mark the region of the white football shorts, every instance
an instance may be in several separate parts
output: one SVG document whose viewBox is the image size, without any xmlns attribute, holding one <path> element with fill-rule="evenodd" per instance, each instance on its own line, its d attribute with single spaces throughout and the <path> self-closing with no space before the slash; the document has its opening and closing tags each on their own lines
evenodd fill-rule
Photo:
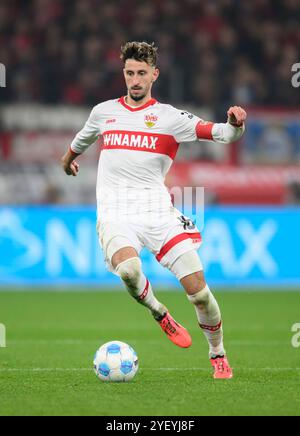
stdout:
<svg viewBox="0 0 300 436">
<path fill-rule="evenodd" d="M 170 270 L 175 261 L 184 254 L 193 250 L 198 250 L 202 244 L 202 240 L 200 232 L 191 219 L 185 216 L 178 210 L 174 207 L 173 214 L 168 215 L 166 219 L 162 218 L 156 221 L 142 220 L 128 220 L 101 222 L 101 217 L 97 224 L 97 229 L 100 243 L 104 256 L 106 267 L 109 271 L 117 275 L 112 264 L 112 259 L 115 253 L 121 249 L 127 247 L 133 247 L 137 252 L 139 256 L 141 251 L 145 246 L 154 255 L 159 263 Z"/>
</svg>

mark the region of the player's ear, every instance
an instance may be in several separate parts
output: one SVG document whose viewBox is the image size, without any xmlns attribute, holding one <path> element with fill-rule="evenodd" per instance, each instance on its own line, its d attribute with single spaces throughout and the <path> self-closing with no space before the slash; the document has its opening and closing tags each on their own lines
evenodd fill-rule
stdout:
<svg viewBox="0 0 300 436">
<path fill-rule="evenodd" d="M 155 82 L 158 78 L 160 74 L 160 72 L 158 68 L 156 68 L 154 69 L 153 78 L 153 82 Z"/>
</svg>

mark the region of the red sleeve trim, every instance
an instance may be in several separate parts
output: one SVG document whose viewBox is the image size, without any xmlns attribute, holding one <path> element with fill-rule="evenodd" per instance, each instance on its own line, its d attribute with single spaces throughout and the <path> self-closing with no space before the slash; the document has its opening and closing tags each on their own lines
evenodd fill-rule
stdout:
<svg viewBox="0 0 300 436">
<path fill-rule="evenodd" d="M 213 140 L 212 130 L 214 125 L 214 123 L 208 122 L 199 121 L 199 122 L 196 127 L 196 134 L 198 139 Z"/>
<path fill-rule="evenodd" d="M 76 157 L 80 155 L 80 154 L 77 153 L 73 151 L 71 147 L 69 149 L 72 155 L 72 156 Z"/>
</svg>

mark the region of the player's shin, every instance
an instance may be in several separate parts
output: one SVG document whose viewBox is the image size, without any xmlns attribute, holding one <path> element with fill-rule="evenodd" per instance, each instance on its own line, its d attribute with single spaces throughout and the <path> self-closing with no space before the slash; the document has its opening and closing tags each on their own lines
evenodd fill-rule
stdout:
<svg viewBox="0 0 300 436">
<path fill-rule="evenodd" d="M 128 291 L 133 298 L 141 304 L 146 307 L 150 310 L 155 319 L 159 320 L 164 316 L 167 311 L 166 307 L 158 301 L 154 295 L 151 284 L 150 283 L 143 273 L 142 268 L 141 261 L 138 257 L 134 257 L 125 261 L 121 263 L 117 266 L 116 271 L 124 283 Z"/>
<path fill-rule="evenodd" d="M 225 352 L 223 342 L 223 331 L 222 326 L 221 313 L 217 302 L 215 298 L 207 285 L 203 290 L 193 295 L 189 295 L 188 297 L 190 301 L 195 307 L 200 327 L 203 331 L 208 341 L 210 350 L 210 357 L 213 358 L 217 356 L 224 356 Z"/>
</svg>

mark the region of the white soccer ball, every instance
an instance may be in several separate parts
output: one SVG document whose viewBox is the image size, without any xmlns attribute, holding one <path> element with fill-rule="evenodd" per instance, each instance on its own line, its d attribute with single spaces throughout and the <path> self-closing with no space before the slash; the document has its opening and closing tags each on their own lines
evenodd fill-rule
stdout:
<svg viewBox="0 0 300 436">
<path fill-rule="evenodd" d="M 97 376 L 100 380 L 110 382 L 127 382 L 132 380 L 135 376 L 138 370 L 138 358 L 136 353 L 132 347 L 125 343 L 118 341 L 113 341 L 103 345 L 95 354 L 94 363 L 94 369 Z"/>
</svg>

